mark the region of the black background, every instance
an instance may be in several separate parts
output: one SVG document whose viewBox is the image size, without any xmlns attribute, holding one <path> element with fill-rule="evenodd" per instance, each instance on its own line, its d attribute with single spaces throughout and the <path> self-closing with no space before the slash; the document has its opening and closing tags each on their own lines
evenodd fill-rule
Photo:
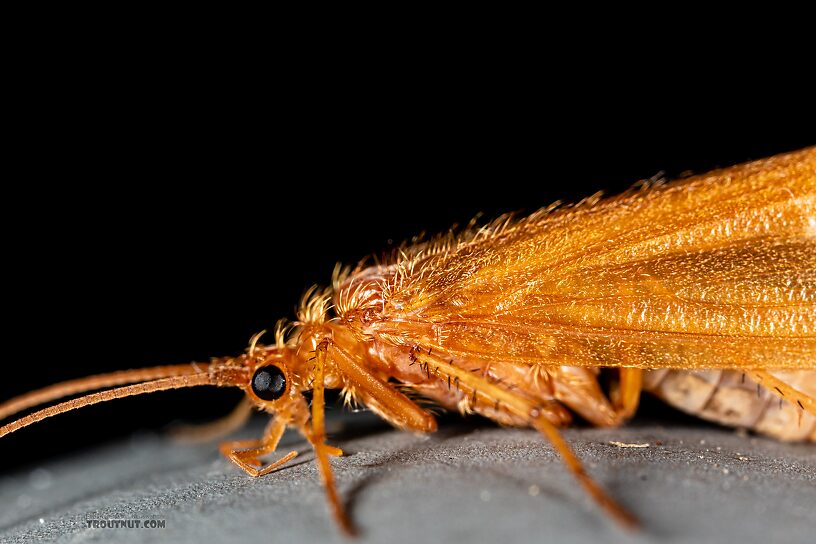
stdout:
<svg viewBox="0 0 816 544">
<path fill-rule="evenodd" d="M 470 72 L 395 68 L 374 64 L 355 74 L 277 73 L 274 63 L 239 74 L 199 62 L 195 71 L 178 61 L 134 69 L 131 58 L 118 63 L 92 63 L 80 69 L 55 53 L 36 75 L 15 83 L 18 99 L 7 108 L 13 116 L 3 200 L 4 342 L 0 399 L 59 381 L 110 370 L 207 360 L 211 356 L 241 353 L 253 332 L 272 328 L 280 317 L 292 317 L 301 294 L 309 285 L 328 282 L 336 261 L 351 262 L 421 232 L 438 232 L 483 212 L 488 219 L 506 211 L 531 211 L 558 199 L 573 201 L 601 189 L 613 193 L 662 171 L 671 178 L 816 144 L 803 100 L 743 96 L 725 82 L 668 72 L 657 86 L 653 74 L 612 80 L 605 75 L 572 79 L 573 75 L 472 64 Z M 158 429 L 175 420 L 206 420 L 225 413 L 241 395 L 236 391 L 199 388 L 116 401 L 57 417 L 2 439 L 3 471 L 149 428 Z"/>
</svg>

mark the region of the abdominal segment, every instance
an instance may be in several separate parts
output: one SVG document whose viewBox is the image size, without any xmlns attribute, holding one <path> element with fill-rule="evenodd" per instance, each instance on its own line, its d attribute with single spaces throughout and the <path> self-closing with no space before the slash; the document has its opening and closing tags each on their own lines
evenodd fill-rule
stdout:
<svg viewBox="0 0 816 544">
<path fill-rule="evenodd" d="M 816 418 L 795 404 L 782 399 L 753 381 L 750 376 L 739 371 L 723 370 L 703 370 L 691 371 L 662 369 L 644 373 L 644 389 L 660 398 L 672 406 L 695 416 L 732 427 L 749 429 L 784 441 L 816 441 Z M 795 389 L 812 397 L 816 397 L 816 370 L 772 371 L 773 375 Z"/>
</svg>

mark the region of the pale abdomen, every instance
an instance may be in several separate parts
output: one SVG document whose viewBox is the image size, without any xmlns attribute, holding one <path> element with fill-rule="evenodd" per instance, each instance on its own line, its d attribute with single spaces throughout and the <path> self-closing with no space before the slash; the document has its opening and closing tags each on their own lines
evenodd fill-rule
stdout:
<svg viewBox="0 0 816 544">
<path fill-rule="evenodd" d="M 756 384 L 750 377 L 738 371 L 720 370 L 690 371 L 661 369 L 644 373 L 644 390 L 650 392 L 674 407 L 698 417 L 732 427 L 749 429 L 784 441 L 816 441 L 816 418 L 790 402 L 782 401 L 775 395 Z M 771 373 L 792 387 L 812 397 L 816 397 L 816 371 L 812 370 L 796 371 L 775 371 Z"/>
</svg>

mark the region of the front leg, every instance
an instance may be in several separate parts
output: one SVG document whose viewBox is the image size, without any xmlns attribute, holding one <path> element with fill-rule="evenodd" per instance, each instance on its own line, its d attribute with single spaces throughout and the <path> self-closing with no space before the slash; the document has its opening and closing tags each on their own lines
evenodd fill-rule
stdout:
<svg viewBox="0 0 816 544">
<path fill-rule="evenodd" d="M 263 465 L 259 457 L 266 454 L 274 452 L 286 428 L 286 422 L 275 417 L 269 424 L 260 440 L 250 440 L 230 441 L 221 444 L 220 449 L 221 453 L 251 476 L 256 477 L 265 475 L 278 468 L 298 455 L 297 451 L 293 451 L 261 469 L 255 468 Z"/>
</svg>

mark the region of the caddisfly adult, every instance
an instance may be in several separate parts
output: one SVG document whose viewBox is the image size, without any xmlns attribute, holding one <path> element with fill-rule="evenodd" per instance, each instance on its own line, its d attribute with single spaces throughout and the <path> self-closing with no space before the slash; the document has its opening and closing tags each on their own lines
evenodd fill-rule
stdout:
<svg viewBox="0 0 816 544">
<path fill-rule="evenodd" d="M 552 206 L 519 220 L 506 216 L 486 226 L 403 247 L 390 261 L 337 270 L 331 289 L 313 290 L 304 298 L 295 323 L 277 328 L 274 345 L 262 345 L 257 335 L 243 356 L 214 359 L 209 365 L 186 364 L 117 372 L 65 382 L 12 399 L 0 405 L 0 419 L 61 397 L 100 390 L 29 414 L 0 428 L 0 437 L 48 417 L 91 404 L 155 391 L 205 385 L 240 387 L 248 395 L 231 418 L 231 424 L 245 420 L 254 405 L 273 416 L 261 439 L 221 444 L 224 455 L 253 477 L 268 474 L 297 455 L 293 451 L 266 465 L 259 458 L 274 452 L 287 426 L 299 430 L 313 447 L 333 516 L 346 533 L 353 531 L 335 487 L 329 458 L 343 452 L 327 444 L 324 426 L 324 389 L 342 389 L 346 398 L 364 405 L 398 428 L 426 434 L 436 429 L 436 419 L 413 398 L 428 398 L 444 408 L 482 415 L 504 425 L 532 427 L 547 437 L 582 487 L 615 519 L 630 527 L 637 523 L 588 474 L 556 429 L 570 423 L 572 411 L 597 426 L 618 426 L 635 413 L 642 389 L 696 415 L 790 440 L 816 440 L 816 150 L 810 148 L 669 183 L 644 183 L 617 197 L 603 199 L 596 195 L 572 206 Z M 600 368 L 613 376 L 610 388 L 602 388 L 598 378 Z M 312 390 L 311 407 L 302 394 Z"/>
</svg>

